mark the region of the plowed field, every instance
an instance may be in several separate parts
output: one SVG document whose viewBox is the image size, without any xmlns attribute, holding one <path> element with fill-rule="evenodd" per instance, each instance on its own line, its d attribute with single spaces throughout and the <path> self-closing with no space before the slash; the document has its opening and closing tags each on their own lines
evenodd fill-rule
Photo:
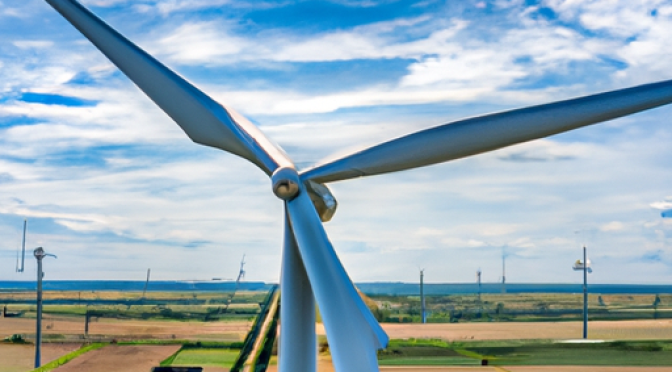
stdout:
<svg viewBox="0 0 672 372">
<path fill-rule="evenodd" d="M 582 336 L 582 322 L 520 322 L 500 323 L 492 322 L 490 323 L 419 324 L 382 324 L 391 339 L 425 338 L 437 338 L 447 340 L 497 340 L 520 339 L 576 339 Z M 672 320 L 636 320 L 634 321 L 595 321 L 589 322 L 588 335 L 590 339 L 619 340 L 637 340 L 672 339 Z"/>
<path fill-rule="evenodd" d="M 88 352 L 74 359 L 68 363 L 55 369 L 54 372 L 119 372 L 142 371 L 150 371 L 152 367 L 158 366 L 160 362 L 176 352 L 180 349 L 181 345 L 137 345 L 129 346 L 110 345 L 102 348 Z"/>
<path fill-rule="evenodd" d="M 0 344 L 0 372 L 24 372 L 32 370 L 34 366 L 35 349 L 33 345 L 7 344 Z M 81 344 L 43 344 L 41 350 L 41 362 L 44 364 L 80 348 Z"/>
<path fill-rule="evenodd" d="M 202 340 L 240 341 L 244 339 L 251 326 L 251 322 L 246 321 L 224 322 L 206 322 L 154 321 L 101 319 L 89 323 L 89 337 L 94 338 L 98 336 L 114 337 L 120 339 L 179 339 Z M 54 317 L 46 316 L 43 321 L 43 334 L 48 335 L 52 334 L 69 335 L 84 335 L 84 318 Z M 26 318 L 0 318 L 0 339 L 13 334 L 26 334 L 30 335 L 35 333 L 35 320 Z"/>
</svg>

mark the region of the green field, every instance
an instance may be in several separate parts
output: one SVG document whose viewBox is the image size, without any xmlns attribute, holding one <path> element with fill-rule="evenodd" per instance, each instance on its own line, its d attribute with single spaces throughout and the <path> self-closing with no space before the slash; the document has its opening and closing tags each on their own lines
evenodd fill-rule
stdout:
<svg viewBox="0 0 672 372">
<path fill-rule="evenodd" d="M 623 341 L 596 343 L 556 343 L 548 341 L 487 341 L 450 343 L 439 340 L 392 340 L 387 349 L 379 353 L 380 365 L 423 365 L 427 366 L 438 365 L 475 365 L 487 358 L 489 365 L 564 365 L 637 366 L 672 366 L 672 341 Z"/>
<path fill-rule="evenodd" d="M 384 366 L 440 366 L 463 365 L 480 365 L 480 361 L 472 358 L 464 357 L 442 357 L 439 356 L 435 357 L 415 357 L 393 358 L 383 358 L 379 359 L 379 365 Z"/>
<path fill-rule="evenodd" d="M 436 295 L 426 296 L 427 323 L 435 323 L 510 321 L 573 321 L 582 319 L 583 299 L 582 294 L 547 293 L 522 293 L 518 294 L 484 294 L 480 296 L 474 294 Z M 672 295 L 667 294 L 655 295 L 648 294 L 633 295 L 590 294 L 588 300 L 589 316 L 591 320 L 663 319 L 672 319 Z M 421 321 L 421 306 L 419 296 L 391 295 L 370 295 L 367 303 L 379 322 L 406 323 Z"/>
<path fill-rule="evenodd" d="M 466 347 L 465 350 L 482 355 L 484 359 L 489 359 L 490 364 L 497 365 L 595 365 L 606 366 L 610 365 L 625 366 L 667 366 L 672 365 L 672 342 L 626 342 L 620 341 L 590 344 L 572 344 L 562 343 L 510 346 L 484 346 Z"/>
<path fill-rule="evenodd" d="M 217 366 L 226 368 L 230 368 L 235 361 L 240 351 L 241 350 L 223 349 L 187 349 L 185 350 L 181 350 L 169 365 L 170 366 Z"/>
</svg>

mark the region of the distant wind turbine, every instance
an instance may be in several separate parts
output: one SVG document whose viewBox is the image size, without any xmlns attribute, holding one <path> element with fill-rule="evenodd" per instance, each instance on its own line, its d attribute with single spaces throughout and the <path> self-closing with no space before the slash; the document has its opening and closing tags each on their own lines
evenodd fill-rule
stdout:
<svg viewBox="0 0 672 372">
<path fill-rule="evenodd" d="M 248 160 L 270 177 L 273 193 L 283 202 L 285 226 L 281 284 L 281 323 L 279 372 L 316 371 L 317 352 L 315 329 L 315 299 L 319 306 L 335 370 L 339 372 L 378 372 L 377 351 L 387 345 L 388 337 L 358 294 L 327 236 L 322 223 L 330 220 L 338 204 L 325 183 L 406 170 L 475 155 L 519 143 L 545 137 L 664 105 L 672 102 L 672 80 L 584 97 L 471 118 L 416 132 L 300 172 L 289 157 L 248 120 L 228 106 L 221 105 L 138 47 L 74 0 L 46 0 L 86 37 L 184 130 L 194 142 L 226 151 Z"/>
<path fill-rule="evenodd" d="M 27 219 L 24 219 L 23 229 L 23 233 L 21 251 L 21 264 L 19 268 L 19 263 L 18 254 L 17 257 L 17 263 L 16 271 L 20 273 L 24 273 L 25 253 L 25 245 L 26 235 L 27 223 Z"/>
<path fill-rule="evenodd" d="M 506 293 L 506 286 L 505 261 L 506 257 L 505 248 L 503 245 L 502 250 L 502 287 L 501 291 L 502 293 Z"/>
<path fill-rule="evenodd" d="M 222 313 L 226 313 L 228 310 L 228 308 L 232 302 L 233 298 L 238 290 L 241 279 L 244 277 L 245 273 L 244 269 L 245 261 L 245 253 L 241 259 L 239 273 L 235 282 L 234 290 L 233 291 L 230 295 L 226 305 L 224 309 L 219 312 Z"/>
</svg>

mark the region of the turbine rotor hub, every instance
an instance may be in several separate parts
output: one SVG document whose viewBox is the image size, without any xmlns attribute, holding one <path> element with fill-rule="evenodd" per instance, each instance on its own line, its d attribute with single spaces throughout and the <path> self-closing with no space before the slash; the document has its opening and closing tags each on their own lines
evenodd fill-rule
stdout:
<svg viewBox="0 0 672 372">
<path fill-rule="evenodd" d="M 271 177 L 273 193 L 279 198 L 286 201 L 292 200 L 300 191 L 300 186 L 299 188 L 300 180 L 297 172 L 294 168 L 282 167 L 274 171 Z"/>
</svg>

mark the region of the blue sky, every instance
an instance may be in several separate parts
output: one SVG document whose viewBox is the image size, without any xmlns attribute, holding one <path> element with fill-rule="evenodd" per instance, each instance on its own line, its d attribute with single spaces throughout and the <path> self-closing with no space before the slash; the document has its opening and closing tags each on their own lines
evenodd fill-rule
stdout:
<svg viewBox="0 0 672 372">
<path fill-rule="evenodd" d="M 465 117 L 558 100 L 672 78 L 672 6 L 664 0 L 560 1 L 364 1 L 88 0 L 82 2 L 122 33 L 207 93 L 246 115 L 303 167 L 398 136 Z M 246 254 L 248 280 L 278 280 L 282 231 L 282 204 L 271 192 L 269 180 L 257 168 L 232 155 L 193 144 L 181 130 L 44 1 L 0 2 L 0 280 L 33 280 L 36 263 L 29 256 L 25 274 L 13 272 L 23 219 L 28 218 L 28 248 L 43 246 L 60 258 L 45 265 L 48 279 L 143 279 L 148 266 L 156 279 L 234 278 L 241 255 Z M 672 106 L 458 161 L 394 174 L 330 184 L 340 208 L 326 228 L 353 281 L 415 281 L 418 267 L 424 267 L 428 282 L 471 282 L 480 267 L 486 282 L 500 280 L 502 246 L 507 256 L 507 282 L 580 282 L 580 277 L 570 269 L 585 243 L 595 269 L 591 281 L 605 283 L 669 283 L 672 279 L 672 162 L 670 156 Z"/>
</svg>

